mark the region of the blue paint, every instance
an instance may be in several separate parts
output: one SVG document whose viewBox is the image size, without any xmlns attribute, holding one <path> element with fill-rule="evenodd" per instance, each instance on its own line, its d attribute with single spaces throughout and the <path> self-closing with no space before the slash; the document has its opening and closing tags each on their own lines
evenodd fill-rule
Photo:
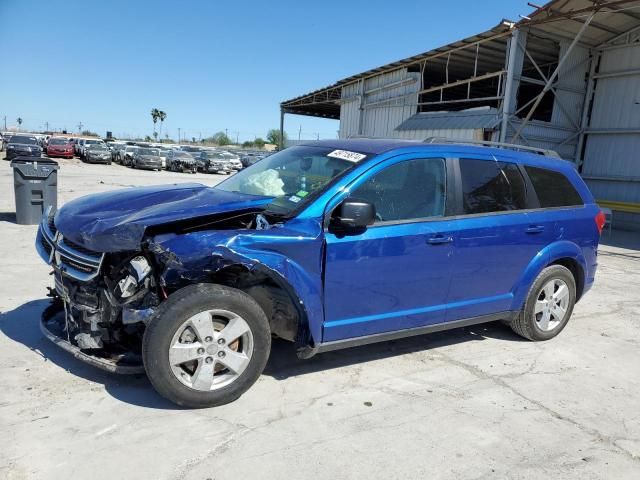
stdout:
<svg viewBox="0 0 640 480">
<path fill-rule="evenodd" d="M 164 267 L 161 278 L 165 286 L 174 287 L 207 280 L 208 276 L 233 264 L 270 275 L 288 291 L 303 315 L 299 344 L 309 345 L 521 309 L 532 282 L 544 267 L 560 259 L 574 259 L 580 266 L 585 293 L 592 285 L 595 273 L 599 237 L 594 219 L 598 209 L 590 192 L 570 162 L 507 150 L 458 145 L 430 145 L 401 141 L 359 139 L 313 142 L 308 145 L 368 153 L 368 159 L 352 166 L 289 217 L 281 220 L 267 230 L 244 229 L 226 230 L 205 229 L 189 233 L 148 235 L 150 228 L 184 220 L 228 213 L 262 211 L 273 200 L 269 197 L 248 195 L 195 184 L 130 189 L 90 196 L 70 202 L 56 214 L 56 226 L 68 239 L 93 250 L 105 252 L 136 251 L 145 240 Z M 446 217 L 402 223 L 373 225 L 358 235 L 340 237 L 328 231 L 326 220 L 332 209 L 371 176 L 392 164 L 412 158 L 450 158 L 469 157 L 530 165 L 558 171 L 568 177 L 585 202 L 584 206 L 541 210 L 536 208 L 471 216 L 449 211 Z M 427 239 L 441 234 L 452 239 L 448 244 L 431 245 Z M 526 231 L 533 225 L 537 230 L 533 233 Z"/>
</svg>

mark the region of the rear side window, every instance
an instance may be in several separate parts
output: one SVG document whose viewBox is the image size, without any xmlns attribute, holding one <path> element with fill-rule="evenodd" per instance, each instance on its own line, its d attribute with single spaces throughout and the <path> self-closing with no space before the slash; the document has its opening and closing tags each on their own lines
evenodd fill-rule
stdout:
<svg viewBox="0 0 640 480">
<path fill-rule="evenodd" d="M 510 163 L 486 160 L 468 159 L 460 159 L 464 214 L 474 214 L 518 210 L 527 208 L 527 199 L 525 182 L 517 166 Z"/>
<path fill-rule="evenodd" d="M 529 176 L 542 208 L 570 206 L 580 206 L 585 204 L 579 194 L 566 176 L 561 173 L 555 171 L 529 166 L 525 166 L 525 170 Z"/>
</svg>

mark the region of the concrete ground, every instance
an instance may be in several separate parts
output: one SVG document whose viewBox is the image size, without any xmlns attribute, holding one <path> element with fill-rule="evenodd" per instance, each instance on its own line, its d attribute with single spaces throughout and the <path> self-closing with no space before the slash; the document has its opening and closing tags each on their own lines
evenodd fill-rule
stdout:
<svg viewBox="0 0 640 480">
<path fill-rule="evenodd" d="M 325 354 L 304 362 L 297 359 L 289 343 L 276 342 L 265 373 L 243 397 L 228 406 L 205 410 L 181 410 L 159 397 L 144 376 L 126 377 L 111 375 L 82 364 L 43 338 L 37 325 L 51 277 L 33 248 L 36 227 L 15 225 L 11 170 L 7 162 L 0 160 L 0 479 L 181 479 L 370 478 L 437 479 L 451 478 L 576 479 L 640 479 L 640 234 L 614 233 L 602 248 L 596 285 L 576 307 L 571 322 L 558 338 L 541 344 L 524 341 L 497 323 Z M 87 193 L 135 185 L 190 181 L 214 184 L 221 177 L 136 171 L 119 166 L 88 165 L 62 159 L 59 177 L 60 204 Z"/>
</svg>

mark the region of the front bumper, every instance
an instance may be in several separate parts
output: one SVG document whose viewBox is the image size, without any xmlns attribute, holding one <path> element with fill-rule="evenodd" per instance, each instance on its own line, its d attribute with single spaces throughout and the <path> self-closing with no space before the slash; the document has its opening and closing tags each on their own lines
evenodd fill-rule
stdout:
<svg viewBox="0 0 640 480">
<path fill-rule="evenodd" d="M 59 299 L 55 299 L 52 304 L 43 311 L 40 323 L 40 328 L 45 337 L 64 350 L 68 352 L 78 359 L 93 366 L 109 372 L 121 374 L 140 374 L 145 372 L 143 364 L 129 358 L 124 354 L 109 353 L 102 350 L 93 351 L 91 350 L 83 350 L 66 339 L 65 331 L 65 312 L 64 303 Z"/>
</svg>

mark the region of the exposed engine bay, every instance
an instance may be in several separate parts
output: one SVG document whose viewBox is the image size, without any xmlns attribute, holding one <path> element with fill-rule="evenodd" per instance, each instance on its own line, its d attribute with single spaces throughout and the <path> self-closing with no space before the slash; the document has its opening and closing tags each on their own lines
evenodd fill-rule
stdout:
<svg viewBox="0 0 640 480">
<path fill-rule="evenodd" d="M 167 267 L 167 258 L 174 258 L 167 252 L 160 251 L 157 245 L 153 246 L 152 235 L 178 235 L 201 230 L 264 230 L 272 228 L 271 219 L 255 211 L 205 217 L 194 220 L 155 226 L 144 239 L 139 252 L 126 252 L 94 253 L 66 239 L 57 230 L 51 213 L 45 216 L 38 232 L 37 246 L 40 253 L 52 266 L 56 289 L 50 289 L 51 304 L 44 313 L 41 325 L 46 336 L 75 355 L 101 368 L 118 373 L 140 373 L 144 371 L 142 359 L 142 341 L 146 325 L 150 322 L 158 306 L 173 291 L 181 287 L 184 283 L 169 284 L 161 274 Z M 220 275 L 219 280 L 251 293 L 272 320 L 274 332 L 280 331 L 281 336 L 293 340 L 295 335 L 290 326 L 297 315 L 281 291 L 264 283 L 264 278 L 257 274 L 246 276 L 242 284 L 228 272 Z"/>
</svg>

